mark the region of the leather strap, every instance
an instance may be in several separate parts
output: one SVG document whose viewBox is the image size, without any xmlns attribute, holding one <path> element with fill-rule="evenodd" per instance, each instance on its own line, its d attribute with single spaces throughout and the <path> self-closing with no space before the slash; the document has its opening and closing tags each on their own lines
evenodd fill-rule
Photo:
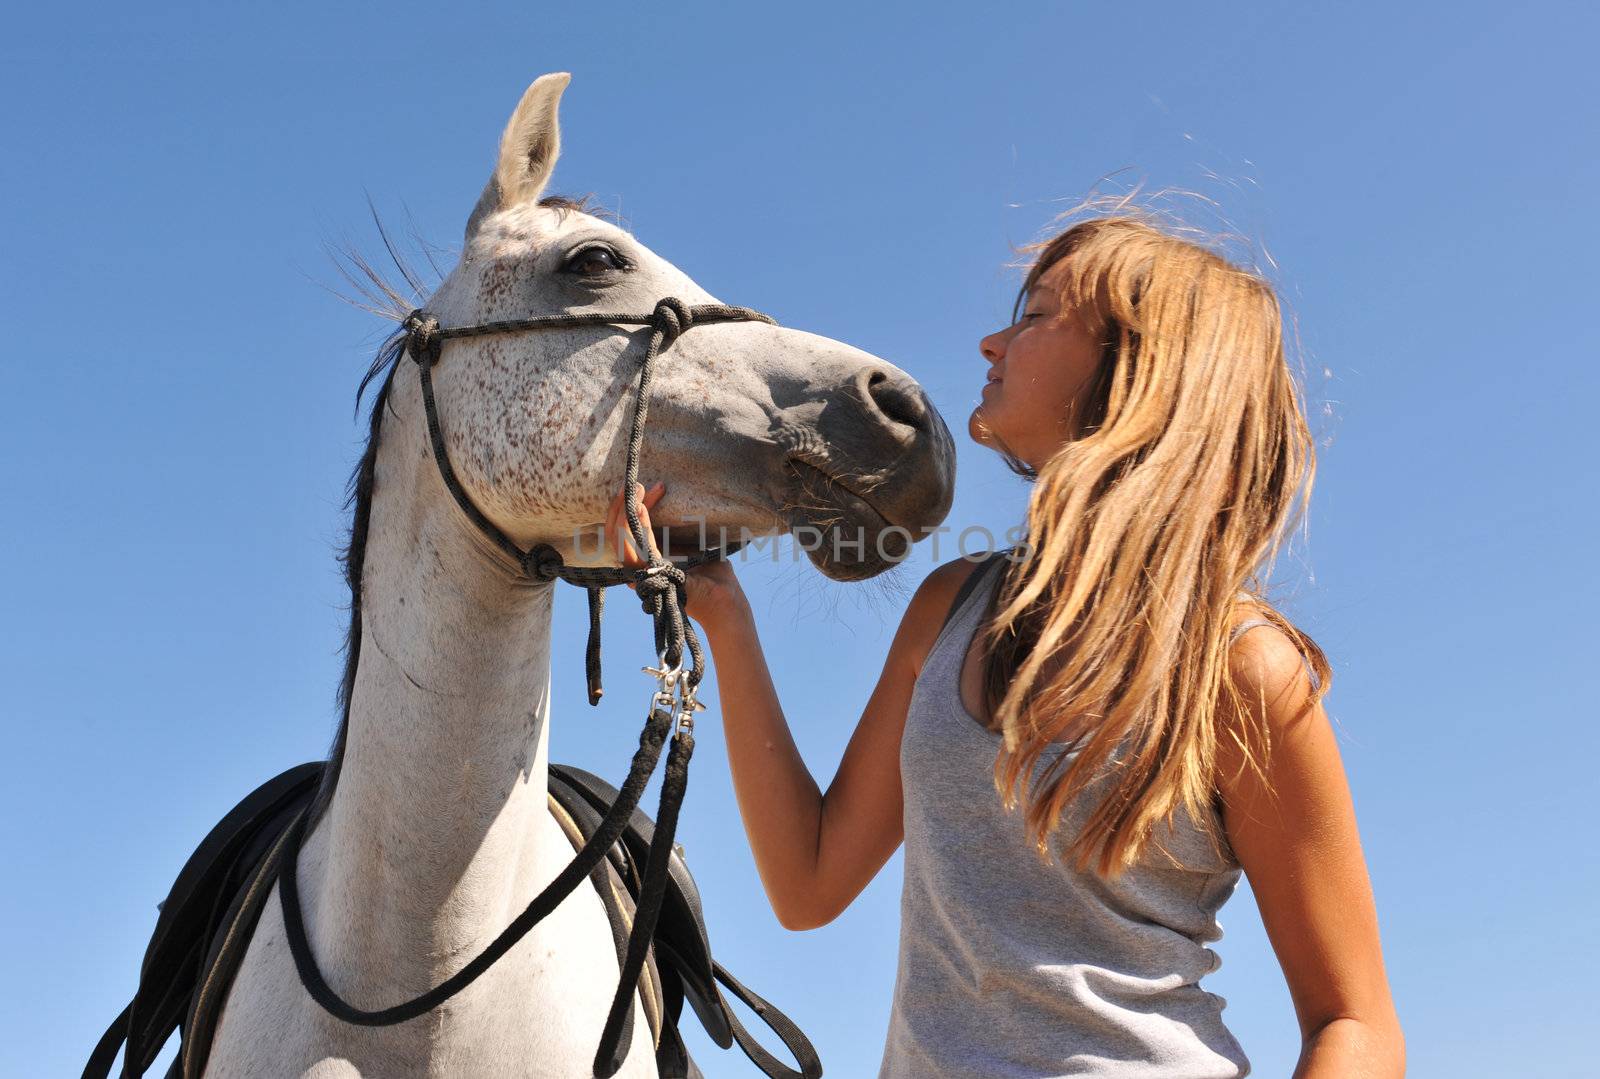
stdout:
<svg viewBox="0 0 1600 1079">
<path fill-rule="evenodd" d="M 282 862 L 288 831 L 282 828 L 247 885 L 236 896 L 223 923 L 223 927 L 210 944 L 198 988 L 189 1007 L 179 1059 L 181 1079 L 200 1079 L 233 978 L 242 964 L 261 912 L 270 894 Z M 298 822 L 307 810 L 302 806 L 289 822 L 289 827 Z"/>
<path fill-rule="evenodd" d="M 668 863 L 668 880 L 655 933 L 655 942 L 669 941 L 675 957 L 675 965 L 682 979 L 684 994 L 713 1042 L 725 1050 L 733 1045 L 733 1032 L 723 1008 L 717 1002 L 712 956 L 699 892 L 684 860 L 681 847 L 675 845 Z M 614 803 L 619 793 L 605 780 L 589 772 L 567 765 L 552 764 L 552 775 L 580 794 L 598 811 Z M 654 823 L 641 810 L 635 810 L 620 844 L 635 865 L 645 864 L 654 835 Z"/>
<path fill-rule="evenodd" d="M 606 912 L 620 969 L 624 963 L 636 907 L 633 896 L 612 859 L 608 858 L 601 861 L 591 873 L 591 880 Z M 576 851 L 581 849 L 585 840 L 599 825 L 600 817 L 580 800 L 558 797 L 557 782 L 552 778 L 548 801 L 551 813 Z M 653 1045 L 659 1053 L 664 1022 L 664 995 L 661 988 L 661 977 L 652 954 L 641 974 L 638 986 L 638 999 L 651 1031 Z M 632 1041 L 632 1011 L 630 1007 L 622 1036 L 624 1045 Z"/>
</svg>

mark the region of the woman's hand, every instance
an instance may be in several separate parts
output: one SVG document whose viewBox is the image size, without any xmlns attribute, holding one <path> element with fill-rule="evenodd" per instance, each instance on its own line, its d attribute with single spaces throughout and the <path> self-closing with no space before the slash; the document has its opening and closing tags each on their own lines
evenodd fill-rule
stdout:
<svg viewBox="0 0 1600 1079">
<path fill-rule="evenodd" d="M 686 613 L 704 626 L 708 632 L 715 632 L 733 616 L 748 612 L 748 603 L 732 567 L 725 558 L 716 560 L 688 570 L 686 574 Z M 626 519 L 623 492 L 619 490 L 610 503 L 603 531 L 606 541 L 624 567 L 638 569 L 648 565 L 634 547 Z M 647 489 L 641 484 L 634 485 L 638 497 L 640 521 L 649 537 L 652 556 L 661 557 L 651 530 L 649 511 L 666 492 L 666 484 L 659 482 Z"/>
</svg>

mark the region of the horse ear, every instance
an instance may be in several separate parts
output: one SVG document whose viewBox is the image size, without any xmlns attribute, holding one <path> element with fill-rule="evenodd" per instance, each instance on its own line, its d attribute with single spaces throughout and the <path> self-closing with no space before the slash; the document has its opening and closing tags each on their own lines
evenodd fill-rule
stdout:
<svg viewBox="0 0 1600 1079">
<path fill-rule="evenodd" d="M 497 166 L 469 219 L 466 232 L 469 240 L 484 216 L 537 199 L 545 189 L 559 155 L 560 143 L 558 116 L 559 101 L 571 78 L 570 73 L 561 72 L 542 75 L 525 92 L 502 134 Z"/>
</svg>

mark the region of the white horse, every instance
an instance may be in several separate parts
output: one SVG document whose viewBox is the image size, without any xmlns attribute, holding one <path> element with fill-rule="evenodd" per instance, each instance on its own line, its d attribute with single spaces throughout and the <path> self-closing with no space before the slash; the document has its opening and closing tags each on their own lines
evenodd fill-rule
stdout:
<svg viewBox="0 0 1600 1079">
<path fill-rule="evenodd" d="M 414 365 L 390 367 L 374 408 L 371 440 L 359 470 L 349 566 L 354 599 L 346 684 L 347 711 L 330 775 L 337 783 L 298 860 L 300 894 L 313 956 L 334 990 L 357 1008 L 378 1009 L 423 993 L 466 965 L 573 857 L 573 846 L 546 807 L 552 585 L 532 582 L 454 504 L 432 460 Z M 658 526 L 701 522 L 769 537 L 806 525 L 846 541 L 807 544 L 819 570 L 838 579 L 862 579 L 887 567 L 874 542 L 893 529 L 919 535 L 940 522 L 950 506 L 954 460 L 949 434 L 915 382 L 887 362 L 821 336 L 750 322 L 699 326 L 664 353 L 657 368 L 643 453 L 646 479 L 670 478 L 669 494 L 651 513 Z M 619 972 L 607 915 L 594 889 L 584 884 L 474 984 L 433 1011 L 392 1027 L 349 1026 L 325 1013 L 301 985 L 287 947 L 280 903 L 269 898 L 225 1004 L 205 1072 L 216 1077 L 588 1076 Z M 435 373 L 438 405 L 452 464 L 473 501 L 518 544 L 552 543 L 569 562 L 584 560 L 574 534 L 592 535 L 620 481 L 644 329 L 599 327 L 455 340 Z M 588 310 L 647 312 L 666 295 L 693 305 L 717 301 L 625 231 L 561 201 L 541 198 L 559 153 L 557 106 L 569 76 L 553 73 L 531 85 L 506 126 L 495 171 L 468 222 L 462 257 L 425 306 L 447 326 Z M 650 1032 L 637 1000 L 624 1076 L 656 1075 Z"/>
</svg>

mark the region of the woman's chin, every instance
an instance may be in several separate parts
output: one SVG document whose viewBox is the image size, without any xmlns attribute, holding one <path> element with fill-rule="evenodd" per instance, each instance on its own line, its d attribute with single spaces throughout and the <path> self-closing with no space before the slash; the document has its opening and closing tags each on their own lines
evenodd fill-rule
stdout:
<svg viewBox="0 0 1600 1079">
<path fill-rule="evenodd" d="M 969 436 L 978 445 L 993 448 L 992 428 L 986 415 L 984 405 L 980 404 L 972 411 L 967 425 Z"/>
</svg>

